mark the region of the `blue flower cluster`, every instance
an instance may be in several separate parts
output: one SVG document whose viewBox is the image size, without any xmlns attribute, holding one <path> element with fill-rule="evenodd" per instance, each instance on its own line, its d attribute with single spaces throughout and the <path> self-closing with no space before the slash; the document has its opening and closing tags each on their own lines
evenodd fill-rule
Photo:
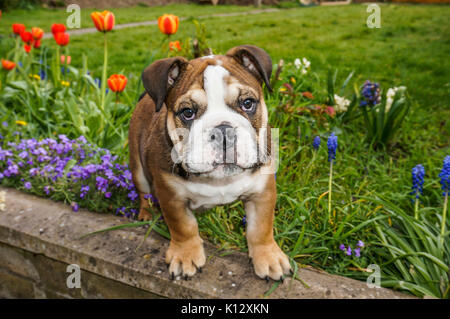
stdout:
<svg viewBox="0 0 450 319">
<path fill-rule="evenodd" d="M 86 138 L 82 136 L 73 141 L 64 135 L 59 135 L 58 139 L 46 138 L 39 141 L 35 139 L 23 139 L 18 142 L 2 142 L 0 148 L 0 181 L 5 184 L 12 184 L 22 182 L 24 188 L 38 193 L 43 192 L 48 196 L 60 191 L 64 187 L 69 188 L 71 205 L 75 212 L 80 208 L 77 201 L 82 200 L 86 202 L 101 199 L 103 205 L 114 211 L 113 205 L 120 200 L 121 206 L 116 209 L 116 215 L 120 213 L 131 218 L 137 214 L 137 201 L 138 195 L 132 180 L 132 176 L 127 164 L 117 164 L 117 156 L 113 156 L 109 150 L 96 147 L 87 142 Z M 111 199 L 110 204 L 104 199 Z"/>
<path fill-rule="evenodd" d="M 425 171 L 424 167 L 420 164 L 417 164 L 412 170 L 412 190 L 411 195 L 415 195 L 415 199 L 419 199 L 419 195 L 423 193 L 423 187 L 424 181 Z"/>
<path fill-rule="evenodd" d="M 338 139 L 334 132 L 329 136 L 327 143 L 328 151 L 328 161 L 331 162 L 336 159 L 336 152 L 338 145 Z"/>
<path fill-rule="evenodd" d="M 319 148 L 321 143 L 321 139 L 320 136 L 316 136 L 313 141 L 313 148 L 317 151 Z"/>
<path fill-rule="evenodd" d="M 442 187 L 443 192 L 443 196 L 444 196 L 448 195 L 450 187 L 450 155 L 448 155 L 444 158 L 442 170 L 439 175 L 440 179 L 440 183 Z"/>
<path fill-rule="evenodd" d="M 367 80 L 364 84 L 361 90 L 361 96 L 360 106 L 365 107 L 363 106 L 368 106 L 372 107 L 380 103 L 381 99 L 379 83 L 372 83 L 371 81 Z"/>
</svg>

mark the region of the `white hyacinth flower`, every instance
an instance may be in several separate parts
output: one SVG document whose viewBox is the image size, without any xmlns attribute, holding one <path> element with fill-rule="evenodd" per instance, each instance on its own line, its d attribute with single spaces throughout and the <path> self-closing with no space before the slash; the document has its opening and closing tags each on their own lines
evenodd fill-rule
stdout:
<svg viewBox="0 0 450 319">
<path fill-rule="evenodd" d="M 304 67 L 301 71 L 301 75 L 302 73 L 303 75 L 307 73 L 307 71 Z"/>
<path fill-rule="evenodd" d="M 406 88 L 405 86 L 401 86 L 399 87 L 389 88 L 386 94 L 387 99 L 386 100 L 385 112 L 388 113 L 394 101 L 395 96 L 397 92 L 398 91 L 402 91 L 406 90 Z"/>
<path fill-rule="evenodd" d="M 310 64 L 310 60 L 309 62 L 305 57 L 302 59 L 303 64 L 305 68 L 309 68 L 311 63 Z"/>
<path fill-rule="evenodd" d="M 350 100 L 346 99 L 335 94 L 334 96 L 335 104 L 335 109 L 337 113 L 341 113 L 347 111 L 348 107 L 350 104 L 351 103 Z"/>
<path fill-rule="evenodd" d="M 294 62 L 295 67 L 298 69 L 301 69 L 299 68 L 303 65 L 302 64 L 299 58 L 296 58 Z"/>
</svg>

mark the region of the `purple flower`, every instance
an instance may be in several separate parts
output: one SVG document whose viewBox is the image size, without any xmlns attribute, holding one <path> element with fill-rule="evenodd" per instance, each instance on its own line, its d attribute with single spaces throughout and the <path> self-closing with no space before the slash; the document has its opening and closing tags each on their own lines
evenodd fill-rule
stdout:
<svg viewBox="0 0 450 319">
<path fill-rule="evenodd" d="M 45 192 L 48 196 L 50 193 L 50 189 L 51 189 L 53 188 L 49 186 L 45 186 L 44 189 Z"/>
<path fill-rule="evenodd" d="M 361 97 L 360 106 L 365 107 L 363 106 L 367 106 L 371 107 L 376 105 L 380 103 L 381 99 L 379 84 L 377 83 L 373 83 L 368 80 L 364 83 L 364 84 L 361 90 Z"/>
<path fill-rule="evenodd" d="M 32 186 L 30 182 L 25 182 L 24 185 L 25 189 L 29 189 L 27 190 L 31 189 Z"/>
<path fill-rule="evenodd" d="M 136 190 L 132 190 L 132 191 L 128 193 L 128 198 L 129 198 L 133 201 L 135 201 L 137 199 L 138 195 L 135 191 Z"/>
<path fill-rule="evenodd" d="M 80 190 L 80 198 L 84 198 L 87 192 L 89 192 L 90 188 L 88 185 L 82 185 L 81 189 Z"/>
<path fill-rule="evenodd" d="M 355 250 L 354 248 L 354 252 L 355 256 L 359 258 L 360 256 L 360 248 L 356 248 Z"/>
<path fill-rule="evenodd" d="M 71 205 L 72 209 L 74 212 L 78 212 L 79 208 L 79 207 L 78 203 L 74 202 L 72 202 Z"/>
<path fill-rule="evenodd" d="M 102 191 L 103 192 L 107 192 L 108 180 L 103 178 L 99 176 L 97 176 L 96 179 L 96 185 L 97 189 Z"/>
<path fill-rule="evenodd" d="M 363 247 L 365 246 L 364 242 L 360 240 L 359 240 L 357 244 L 357 246 L 362 248 Z"/>
<path fill-rule="evenodd" d="M 346 246 L 343 244 L 342 243 L 339 247 L 340 250 L 345 251 L 346 250 Z"/>
<path fill-rule="evenodd" d="M 351 256 L 352 252 L 352 250 L 350 246 L 348 246 L 346 253 L 346 255 Z"/>
<path fill-rule="evenodd" d="M 26 151 L 24 151 L 19 154 L 17 155 L 21 158 L 24 159 L 28 157 L 28 152 Z"/>
<path fill-rule="evenodd" d="M 104 194 L 105 198 L 110 198 L 112 194 L 110 193 L 112 192 L 107 192 Z"/>
</svg>

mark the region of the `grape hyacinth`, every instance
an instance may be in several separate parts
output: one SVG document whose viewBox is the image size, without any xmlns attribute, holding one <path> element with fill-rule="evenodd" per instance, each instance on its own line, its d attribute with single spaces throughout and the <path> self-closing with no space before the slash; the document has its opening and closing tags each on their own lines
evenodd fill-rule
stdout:
<svg viewBox="0 0 450 319">
<path fill-rule="evenodd" d="M 336 137 L 333 131 L 330 136 L 327 142 L 328 152 L 328 161 L 331 162 L 336 159 L 336 152 L 338 145 L 338 140 L 337 135 Z"/>
<path fill-rule="evenodd" d="M 320 136 L 316 136 L 313 141 L 313 148 L 317 151 L 319 148 L 321 143 L 321 139 Z"/>
<path fill-rule="evenodd" d="M 41 140 L 31 139 L 21 139 L 16 142 L 4 141 L 0 148 L 0 181 L 3 185 L 21 188 L 34 193 L 70 203 L 74 212 L 83 207 L 96 211 L 109 211 L 116 212 L 131 218 L 135 218 L 138 212 L 137 191 L 132 181 L 132 176 L 127 164 L 118 164 L 118 157 L 114 155 L 108 150 L 97 147 L 88 143 L 85 137 L 81 136 L 73 140 L 64 135 L 58 135 L 58 139 L 46 138 Z"/>
<path fill-rule="evenodd" d="M 425 171 L 424 167 L 420 164 L 417 164 L 412 170 L 412 190 L 410 194 L 415 196 L 414 197 L 413 201 L 415 205 L 415 217 L 417 220 L 418 216 L 418 211 L 419 197 L 423 192 L 423 185 L 424 181 Z"/>
<path fill-rule="evenodd" d="M 328 152 L 328 160 L 330 163 L 330 174 L 329 178 L 328 199 L 328 220 L 330 220 L 331 214 L 331 209 L 332 189 L 332 185 L 333 163 L 334 159 L 335 160 L 336 156 L 336 152 L 338 145 L 338 140 L 333 131 L 329 137 L 327 142 Z"/>
<path fill-rule="evenodd" d="M 381 99 L 379 83 L 372 83 L 371 81 L 367 80 L 364 84 L 361 90 L 361 97 L 360 106 L 364 107 L 365 106 L 373 107 L 374 106 L 380 103 Z"/>
<path fill-rule="evenodd" d="M 449 188 L 450 184 L 450 155 L 448 155 L 444 158 L 442 170 L 439 175 L 440 179 L 441 188 L 443 192 L 444 199 L 444 203 L 442 216 L 441 229 L 441 239 L 440 237 L 441 244 L 443 244 L 446 222 L 446 217 L 448 201 Z"/>
<path fill-rule="evenodd" d="M 450 187 L 450 155 L 448 155 L 444 158 L 442 170 L 439 175 L 441 187 L 443 192 L 443 196 L 449 195 L 448 194 Z"/>
</svg>

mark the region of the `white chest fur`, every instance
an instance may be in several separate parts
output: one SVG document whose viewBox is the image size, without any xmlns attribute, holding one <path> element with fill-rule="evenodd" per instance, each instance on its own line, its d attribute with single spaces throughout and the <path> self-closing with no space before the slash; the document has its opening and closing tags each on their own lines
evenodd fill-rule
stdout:
<svg viewBox="0 0 450 319">
<path fill-rule="evenodd" d="M 225 183 L 221 182 L 217 184 L 214 180 L 204 181 L 199 181 L 183 180 L 179 178 L 171 178 L 169 183 L 176 191 L 178 195 L 188 200 L 189 208 L 193 210 L 200 210 L 209 209 L 217 206 L 231 203 L 237 200 L 241 197 L 249 196 L 249 195 L 262 192 L 266 184 L 267 178 L 273 175 L 261 174 L 258 172 L 252 174 L 246 171 L 238 175 L 232 177 Z"/>
</svg>

